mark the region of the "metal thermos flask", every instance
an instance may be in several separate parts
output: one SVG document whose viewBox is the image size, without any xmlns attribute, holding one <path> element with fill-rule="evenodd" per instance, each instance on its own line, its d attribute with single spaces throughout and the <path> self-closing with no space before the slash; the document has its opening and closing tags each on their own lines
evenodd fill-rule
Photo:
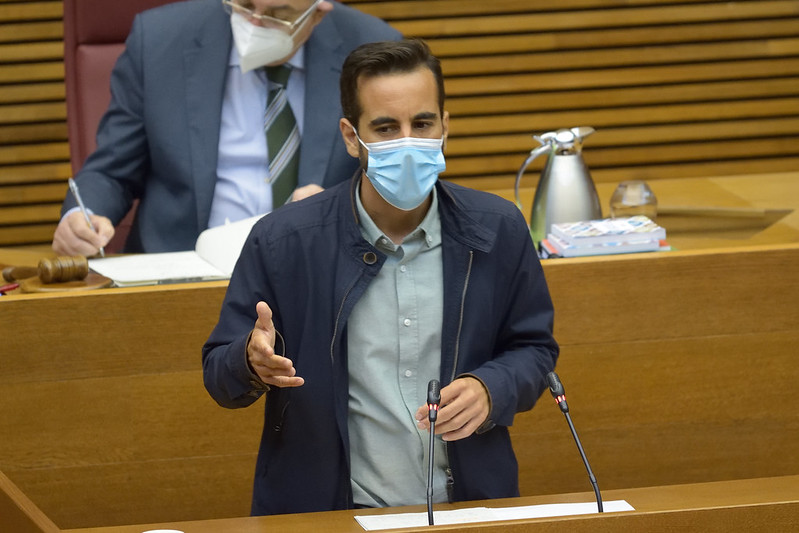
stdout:
<svg viewBox="0 0 799 533">
<path fill-rule="evenodd" d="M 557 223 L 599 219 L 602 215 L 600 202 L 592 177 L 582 158 L 582 141 L 595 130 L 590 127 L 575 127 L 570 129 L 563 129 L 533 136 L 541 145 L 533 149 L 517 173 L 515 185 L 516 204 L 523 210 L 519 194 L 519 185 L 524 171 L 535 158 L 547 152 L 549 156 L 543 170 L 535 192 L 530 221 L 530 232 L 536 248 L 540 248 L 541 241 L 547 237 L 552 224 Z"/>
</svg>

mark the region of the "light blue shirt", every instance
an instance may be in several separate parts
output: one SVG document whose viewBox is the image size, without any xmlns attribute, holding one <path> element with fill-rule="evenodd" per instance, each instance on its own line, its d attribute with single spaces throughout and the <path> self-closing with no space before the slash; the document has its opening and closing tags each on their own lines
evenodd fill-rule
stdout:
<svg viewBox="0 0 799 533">
<path fill-rule="evenodd" d="M 405 238 L 402 245 L 396 245 L 381 232 L 365 211 L 357 194 L 356 199 L 363 237 L 387 255 L 387 260 L 354 308 L 347 325 L 349 384 L 349 429 L 352 489 L 355 504 L 373 507 L 410 505 L 426 503 L 429 442 L 429 432 L 417 429 L 415 417 L 417 409 L 426 403 L 427 385 L 431 379 L 440 379 L 443 306 L 443 274 L 440 219 L 435 191 L 431 208 L 418 228 Z M 447 465 L 446 446 L 440 436 L 435 438 L 434 502 L 447 502 Z"/>
<path fill-rule="evenodd" d="M 268 158 L 264 127 L 264 116 L 267 103 L 268 81 L 262 68 L 242 73 L 237 50 L 234 45 L 231 50 L 222 109 L 218 154 L 217 177 L 208 226 L 212 227 L 272 211 L 272 191 L 269 183 Z M 288 84 L 288 100 L 302 135 L 304 113 L 305 75 L 303 50 L 301 47 L 288 62 L 292 69 Z"/>
</svg>

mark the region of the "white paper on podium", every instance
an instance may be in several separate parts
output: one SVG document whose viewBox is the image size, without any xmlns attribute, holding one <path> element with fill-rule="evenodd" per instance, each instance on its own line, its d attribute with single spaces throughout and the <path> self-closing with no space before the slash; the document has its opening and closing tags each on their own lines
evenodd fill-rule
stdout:
<svg viewBox="0 0 799 533">
<path fill-rule="evenodd" d="M 571 503 L 549 504 L 503 508 L 495 508 L 479 507 L 447 511 L 434 511 L 434 525 L 449 525 L 466 523 L 483 522 L 591 514 L 597 513 L 597 505 L 595 501 L 586 503 Z M 354 517 L 365 530 L 372 531 L 387 529 L 417 527 L 423 527 L 428 525 L 428 514 L 424 513 L 407 513 L 380 515 L 361 515 Z M 605 513 L 611 512 L 634 511 L 633 507 L 624 500 L 603 502 L 603 509 Z"/>
<path fill-rule="evenodd" d="M 245 241 L 252 227 L 263 215 L 253 217 L 208 229 L 202 232 L 195 243 L 195 250 L 175 252 L 136 254 L 94 259 L 89 259 L 89 265 L 92 270 L 113 280 L 116 286 L 125 286 L 146 285 L 170 282 L 229 279 Z"/>
</svg>

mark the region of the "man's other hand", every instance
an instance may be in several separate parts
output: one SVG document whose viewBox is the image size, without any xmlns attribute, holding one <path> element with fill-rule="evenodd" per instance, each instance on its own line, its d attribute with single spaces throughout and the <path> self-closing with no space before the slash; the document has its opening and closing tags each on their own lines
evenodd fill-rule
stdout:
<svg viewBox="0 0 799 533">
<path fill-rule="evenodd" d="M 443 440 L 448 441 L 458 440 L 470 436 L 482 425 L 489 415 L 489 400 L 487 391 L 481 382 L 475 378 L 467 376 L 456 379 L 441 390 L 441 400 L 436 422 L 435 433 L 442 435 Z M 426 404 L 417 409 L 416 418 L 419 428 L 429 430 L 428 409 Z"/>
<path fill-rule="evenodd" d="M 266 302 L 261 301 L 255 306 L 258 317 L 247 346 L 247 356 L 249 364 L 255 374 L 265 383 L 271 386 L 284 387 L 297 387 L 304 384 L 304 379 L 296 375 L 296 371 L 291 360 L 276 354 L 274 350 L 276 332 L 272 318 L 272 311 Z"/>
</svg>

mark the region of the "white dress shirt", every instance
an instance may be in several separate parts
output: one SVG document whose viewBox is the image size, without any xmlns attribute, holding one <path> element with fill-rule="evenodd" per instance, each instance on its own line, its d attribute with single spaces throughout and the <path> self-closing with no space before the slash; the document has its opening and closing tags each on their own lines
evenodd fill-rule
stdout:
<svg viewBox="0 0 799 533">
<path fill-rule="evenodd" d="M 268 157 L 264 126 L 264 116 L 267 103 L 268 81 L 262 68 L 243 73 L 240 68 L 238 51 L 232 46 L 223 101 L 218 152 L 217 178 L 208 226 L 212 227 L 266 213 L 272 211 L 272 191 L 268 179 Z M 301 47 L 287 63 L 292 67 L 287 89 L 289 102 L 302 135 L 304 111 L 305 77 L 303 48 Z"/>
</svg>

